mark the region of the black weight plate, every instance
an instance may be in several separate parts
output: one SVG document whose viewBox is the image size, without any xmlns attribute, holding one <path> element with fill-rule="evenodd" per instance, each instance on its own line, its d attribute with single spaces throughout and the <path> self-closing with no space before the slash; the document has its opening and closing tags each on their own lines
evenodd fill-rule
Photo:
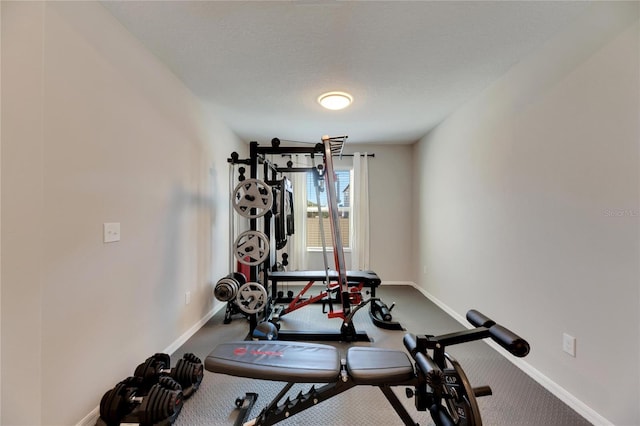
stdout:
<svg viewBox="0 0 640 426">
<path fill-rule="evenodd" d="M 158 384 L 165 389 L 170 390 L 182 390 L 182 386 L 175 380 L 172 377 L 168 376 L 162 376 L 159 380 Z"/>
<path fill-rule="evenodd" d="M 179 359 L 174 370 L 173 378 L 182 385 L 183 388 L 187 388 L 191 385 L 191 381 L 187 371 L 185 367 L 188 366 L 188 362 L 183 359 Z"/>
<path fill-rule="evenodd" d="M 144 402 L 144 410 L 141 410 L 139 416 L 140 421 L 140 425 L 153 425 L 156 421 L 156 402 L 158 395 L 158 391 L 162 389 L 158 385 L 154 385 L 149 392 Z"/>
<path fill-rule="evenodd" d="M 243 273 L 239 272 L 234 272 L 232 275 L 234 279 L 238 282 L 238 286 L 245 284 L 247 281 L 246 277 Z"/>
<path fill-rule="evenodd" d="M 180 391 L 176 391 L 178 392 L 174 392 L 171 396 L 171 401 L 173 414 L 170 415 L 175 415 L 179 414 L 183 407 L 184 401 L 184 396 L 182 392 Z"/>
<path fill-rule="evenodd" d="M 168 417 L 167 410 L 168 412 L 167 405 L 167 396 L 169 393 L 169 391 L 163 388 L 158 394 L 156 405 L 156 413 L 154 421 L 157 422 L 162 420 Z"/>
<path fill-rule="evenodd" d="M 183 355 L 183 359 L 192 363 L 201 364 L 202 362 L 195 354 L 191 353 L 187 353 Z"/>
<path fill-rule="evenodd" d="M 100 416 L 105 422 L 110 423 L 113 419 L 113 415 L 110 409 L 112 404 L 113 398 L 115 394 L 115 388 L 106 392 L 103 396 L 100 403 Z"/>
<path fill-rule="evenodd" d="M 156 371 L 154 363 L 156 363 L 154 358 L 150 356 L 145 362 L 141 364 L 136 368 L 134 372 L 134 376 L 144 378 L 142 379 L 146 380 L 154 375 Z"/>
<path fill-rule="evenodd" d="M 204 375 L 204 368 L 202 364 L 201 363 L 197 363 L 197 364 L 192 363 L 192 378 L 193 386 L 197 389 L 201 383 L 203 379 Z"/>
<path fill-rule="evenodd" d="M 127 385 L 121 382 L 114 387 L 111 391 L 104 395 L 100 405 L 100 415 L 107 424 L 119 424 L 121 419 L 126 415 L 127 408 L 126 400 L 125 400 L 127 393 Z"/>
<path fill-rule="evenodd" d="M 168 354 L 162 353 L 155 353 L 151 358 L 155 360 L 157 364 L 156 367 L 158 370 L 161 369 L 166 369 L 170 368 L 170 357 Z"/>
</svg>

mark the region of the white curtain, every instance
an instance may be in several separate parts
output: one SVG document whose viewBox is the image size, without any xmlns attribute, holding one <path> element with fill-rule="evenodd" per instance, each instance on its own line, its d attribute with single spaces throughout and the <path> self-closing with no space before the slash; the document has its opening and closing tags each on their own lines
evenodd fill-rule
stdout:
<svg viewBox="0 0 640 426">
<path fill-rule="evenodd" d="M 369 224 L 369 200 L 368 177 L 368 156 L 366 152 L 363 154 L 357 152 L 353 154 L 353 173 L 351 197 L 351 247 L 352 251 L 351 256 L 351 270 L 370 270 L 369 264 L 370 256 L 369 247 L 370 243 Z"/>
<path fill-rule="evenodd" d="M 292 183 L 294 196 L 294 234 L 290 237 L 285 251 L 289 254 L 289 261 L 288 270 L 308 270 L 308 261 L 306 244 L 307 200 L 307 173 L 298 172 L 289 174 Z M 310 158 L 303 155 L 298 154 L 292 156 L 293 167 L 311 167 L 311 163 Z"/>
</svg>

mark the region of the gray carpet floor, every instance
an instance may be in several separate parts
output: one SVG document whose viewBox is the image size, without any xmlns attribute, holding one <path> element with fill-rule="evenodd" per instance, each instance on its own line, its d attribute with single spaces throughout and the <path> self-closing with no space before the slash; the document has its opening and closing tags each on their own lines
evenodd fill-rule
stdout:
<svg viewBox="0 0 640 426">
<path fill-rule="evenodd" d="M 555 425 L 559 426 L 590 425 L 587 421 L 516 367 L 484 342 L 480 341 L 450 347 L 447 351 L 459 361 L 473 386 L 490 385 L 494 395 L 478 398 L 484 425 Z M 356 313 L 354 321 L 357 330 L 366 332 L 373 341 L 369 343 L 360 342 L 350 344 L 404 350 L 402 340 L 405 333 L 438 335 L 461 330 L 462 326 L 411 286 L 381 286 L 376 293 L 387 304 L 396 303 L 393 313 L 394 319 L 402 324 L 406 331 L 388 330 L 374 327 L 365 308 Z M 280 391 L 284 383 L 234 377 L 206 372 L 200 388 L 185 404 L 175 424 L 179 426 L 232 425 L 238 416 L 234 400 L 248 392 L 257 392 L 259 397 L 252 411 L 252 418 Z M 355 425 L 379 425 L 390 426 L 403 424 L 378 387 L 359 386 L 281 422 L 282 425 L 321 425 L 332 426 Z M 219 312 L 172 356 L 174 362 L 185 353 L 192 352 L 203 360 L 219 342 L 244 339 L 248 332 L 248 321 L 240 316 L 229 324 L 223 324 L 223 312 Z M 311 305 L 283 317 L 281 321 L 282 329 L 301 330 L 339 330 L 341 320 L 327 319 L 319 305 Z M 433 424 L 428 414 L 415 409 L 413 399 L 406 398 L 404 386 L 393 389 L 417 423 L 424 425 Z M 295 385 L 289 393 L 294 395 L 308 389 L 309 385 Z M 345 352 L 349 345 L 342 343 L 331 343 Z M 482 312 L 490 316 L 491 312 Z"/>
</svg>

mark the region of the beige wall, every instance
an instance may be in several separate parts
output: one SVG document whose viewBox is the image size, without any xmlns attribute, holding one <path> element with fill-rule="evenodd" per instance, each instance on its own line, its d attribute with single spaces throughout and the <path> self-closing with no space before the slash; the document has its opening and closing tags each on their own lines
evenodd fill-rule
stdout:
<svg viewBox="0 0 640 426">
<path fill-rule="evenodd" d="M 528 337 L 533 350 L 522 366 L 596 424 L 640 425 L 640 349 L 640 277 L 639 122 L 640 112 L 638 3 L 599 3 L 574 26 L 568 28 L 486 90 L 481 96 L 458 110 L 416 145 L 414 166 L 418 197 L 416 205 L 415 281 L 452 313 L 461 318 L 469 308 L 476 308 Z M 577 337 L 577 356 L 573 358 L 562 351 L 563 332 Z"/>
<path fill-rule="evenodd" d="M 209 114 L 186 88 L 97 3 L 2 2 L 2 251 L 1 362 L 2 388 L 2 425 L 75 424 L 95 408 L 106 388 L 132 373 L 132 368 L 152 353 L 176 347 L 214 308 L 210 281 L 228 272 L 228 195 L 226 158 L 232 150 L 241 151 L 246 147 L 226 127 Z M 106 244 L 102 242 L 103 222 L 121 222 L 122 241 Z M 191 292 L 192 303 L 185 305 L 185 292 Z"/>
</svg>

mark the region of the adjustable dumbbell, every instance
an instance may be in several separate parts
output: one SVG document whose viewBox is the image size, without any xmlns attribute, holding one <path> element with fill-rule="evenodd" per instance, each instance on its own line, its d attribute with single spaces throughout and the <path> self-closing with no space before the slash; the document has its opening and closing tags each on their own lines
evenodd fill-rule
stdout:
<svg viewBox="0 0 640 426">
<path fill-rule="evenodd" d="M 247 282 L 245 275 L 239 272 L 235 272 L 220 279 L 216 284 L 214 288 L 214 295 L 219 301 L 226 302 L 234 300 L 236 298 L 239 287 Z"/>
<path fill-rule="evenodd" d="M 170 358 L 168 354 L 157 353 L 146 360 L 137 367 L 133 375 L 142 379 L 142 386 L 149 388 L 163 376 L 169 376 L 181 385 L 185 399 L 198 389 L 203 378 L 204 372 L 203 365 L 200 359 L 193 354 L 189 353 L 185 354 L 176 364 L 175 368 L 170 368 Z"/>
<path fill-rule="evenodd" d="M 183 407 L 183 395 L 181 385 L 168 376 L 163 376 L 150 388 L 148 392 L 144 392 L 144 386 L 143 379 L 139 377 L 130 377 L 120 382 L 112 389 L 106 392 L 100 401 L 100 422 L 108 426 L 124 423 L 138 423 L 142 426 L 154 425 L 160 422 L 173 423 Z"/>
</svg>

